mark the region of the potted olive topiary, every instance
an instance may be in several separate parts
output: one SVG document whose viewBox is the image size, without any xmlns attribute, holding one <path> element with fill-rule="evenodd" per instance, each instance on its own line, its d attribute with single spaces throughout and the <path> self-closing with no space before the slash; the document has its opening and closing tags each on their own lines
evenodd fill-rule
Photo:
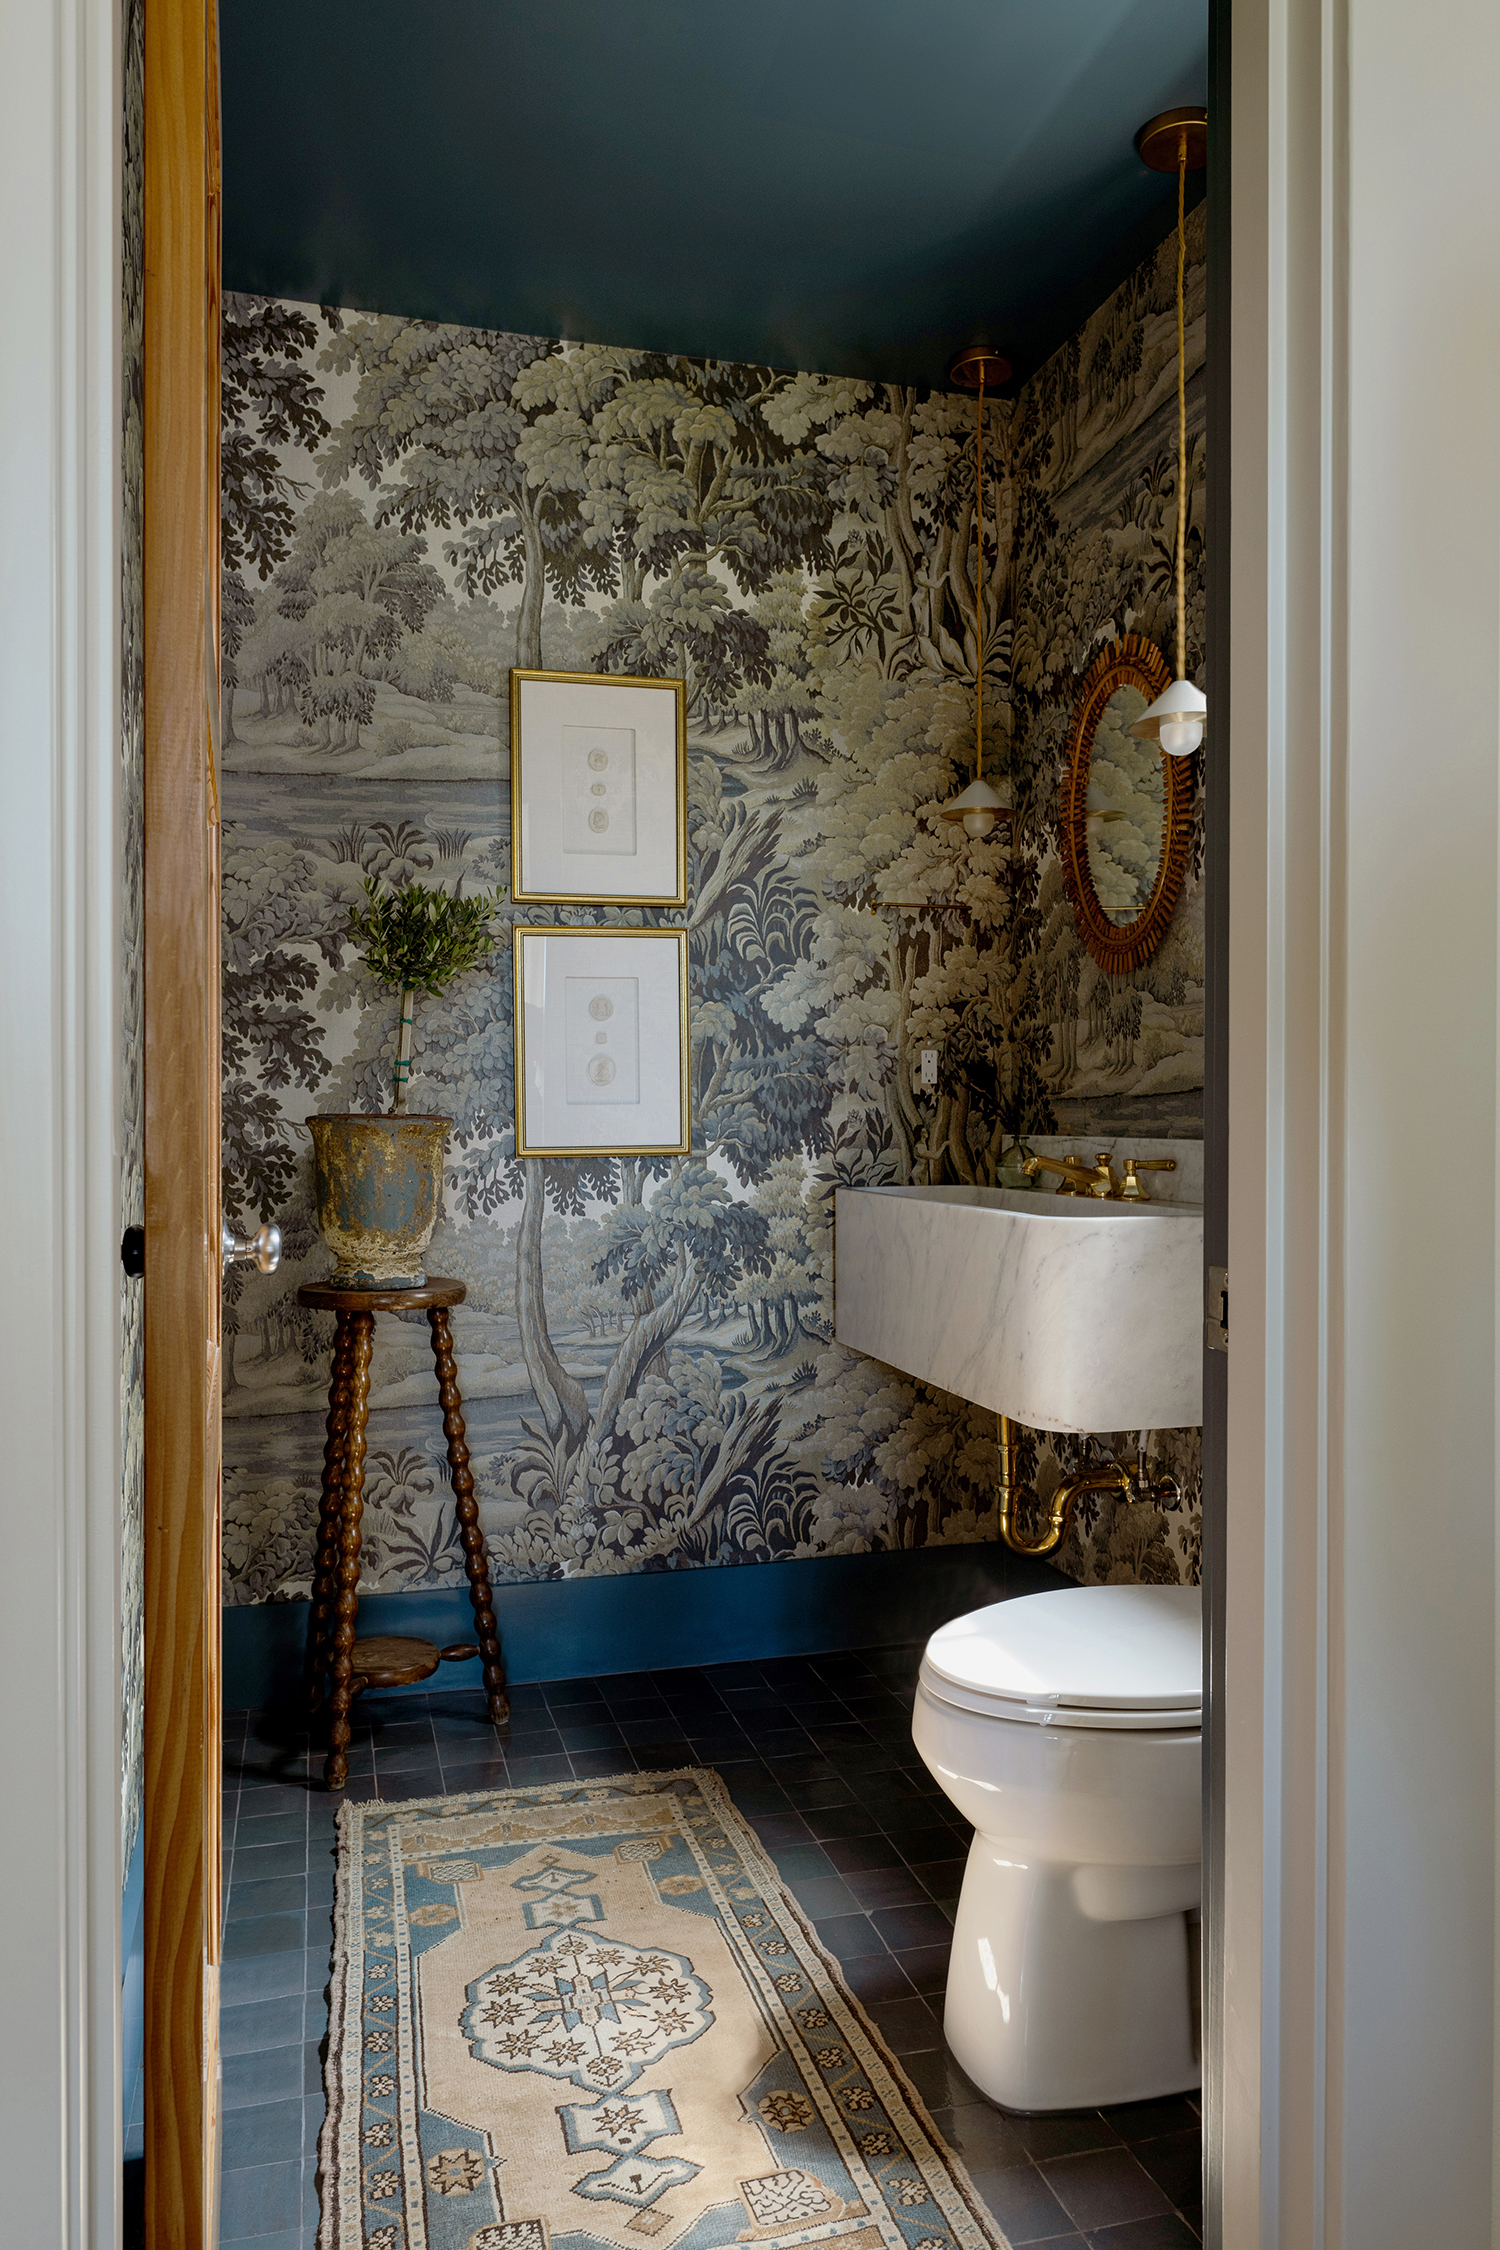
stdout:
<svg viewBox="0 0 1500 2250">
<path fill-rule="evenodd" d="M 345 1113 L 311 1117 L 307 1122 L 314 1141 L 316 1213 L 319 1231 L 336 1258 L 333 1282 L 351 1287 L 418 1288 L 427 1279 L 421 1263 L 438 1218 L 444 1147 L 452 1120 L 442 1115 L 413 1113 L 406 1108 L 417 995 L 440 996 L 460 977 L 484 963 L 495 941 L 488 926 L 503 904 L 504 891 L 463 897 L 412 881 L 382 890 L 372 877 L 365 882 L 368 906 L 352 911 L 349 934 L 358 957 L 376 980 L 401 996 L 391 1105 L 387 1114 Z"/>
</svg>

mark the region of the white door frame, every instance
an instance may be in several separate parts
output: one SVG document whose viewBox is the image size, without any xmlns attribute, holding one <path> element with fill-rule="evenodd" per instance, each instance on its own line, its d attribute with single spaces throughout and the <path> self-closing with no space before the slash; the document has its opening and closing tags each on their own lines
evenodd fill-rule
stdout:
<svg viewBox="0 0 1500 2250">
<path fill-rule="evenodd" d="M 0 1582 L 0 1783 L 8 1839 L 0 1863 L 0 2159 L 6 2239 L 67 2250 L 106 2250 L 118 2241 L 121 2151 L 120 1864 L 118 969 L 120 86 L 118 9 L 108 0 L 7 0 L 0 32 L 0 208 L 5 209 L 5 318 L 0 324 L 0 944 L 0 1181 L 7 1257 L 0 1311 L 5 1546 Z"/>
<path fill-rule="evenodd" d="M 1497 934 L 1500 876 L 1500 13 L 1491 0 L 1233 0 L 1232 319 L 1230 486 L 1230 1307 L 1224 1736 L 1223 2242 L 1231 2250 L 1388 2250 L 1438 2238 L 1462 2250 L 1494 2240 L 1496 1385 Z"/>
</svg>

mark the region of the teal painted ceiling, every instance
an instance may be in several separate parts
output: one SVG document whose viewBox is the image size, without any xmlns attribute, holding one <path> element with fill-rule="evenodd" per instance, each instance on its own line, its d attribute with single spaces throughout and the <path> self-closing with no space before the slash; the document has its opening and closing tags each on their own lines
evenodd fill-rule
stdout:
<svg viewBox="0 0 1500 2250">
<path fill-rule="evenodd" d="M 1163 108 L 1206 100 L 1208 0 L 616 0 L 222 0 L 226 286 L 504 329 L 912 382 L 944 384 L 954 351 L 975 338 L 993 342 L 1026 374 L 1173 224 L 1175 184 L 1143 169 L 1131 145 L 1138 125 Z"/>
</svg>

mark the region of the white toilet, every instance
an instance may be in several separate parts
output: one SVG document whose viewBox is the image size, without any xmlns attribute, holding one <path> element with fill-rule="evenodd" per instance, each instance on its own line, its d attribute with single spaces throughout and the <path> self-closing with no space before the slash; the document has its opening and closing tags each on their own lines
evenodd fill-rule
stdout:
<svg viewBox="0 0 1500 2250">
<path fill-rule="evenodd" d="M 1197 1588 L 1134 1586 L 1075 1587 L 1003 1601 L 948 1623 L 930 1638 L 920 1670 L 912 1734 L 923 1761 L 975 1831 L 959 1902 L 947 1990 L 945 2031 L 949 2048 L 972 2080 L 997 2104 L 1023 2111 L 1101 2107 L 1184 2091 L 1200 2084 L 1190 1923 L 1201 1897 L 1201 1606 Z"/>
</svg>

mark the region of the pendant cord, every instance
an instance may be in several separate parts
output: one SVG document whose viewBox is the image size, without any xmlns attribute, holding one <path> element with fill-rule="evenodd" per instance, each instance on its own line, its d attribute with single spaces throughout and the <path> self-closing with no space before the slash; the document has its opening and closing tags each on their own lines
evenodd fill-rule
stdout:
<svg viewBox="0 0 1500 2250">
<path fill-rule="evenodd" d="M 1187 451 L 1185 389 L 1185 334 L 1184 311 L 1185 249 L 1184 213 L 1188 139 L 1185 131 L 1180 135 L 1177 249 L 1178 429 L 1179 446 L 1176 544 L 1177 678 L 1186 679 L 1185 646 L 1185 560 Z"/>
<path fill-rule="evenodd" d="M 976 443 L 976 491 L 977 547 L 975 606 L 977 658 L 976 749 L 976 782 L 983 779 L 983 717 L 985 634 L 983 580 L 984 558 L 984 524 L 983 489 L 985 370 L 982 359 L 979 368 Z"/>
</svg>

